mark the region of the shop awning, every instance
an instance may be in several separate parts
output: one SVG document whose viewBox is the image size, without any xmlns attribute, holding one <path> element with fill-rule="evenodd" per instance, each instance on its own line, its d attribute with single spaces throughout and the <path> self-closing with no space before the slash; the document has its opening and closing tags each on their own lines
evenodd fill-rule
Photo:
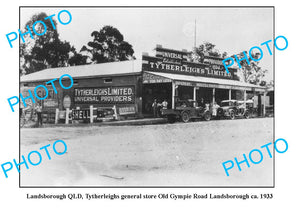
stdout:
<svg viewBox="0 0 300 213">
<path fill-rule="evenodd" d="M 175 82 L 176 85 L 190 86 L 203 87 L 217 88 L 226 89 L 247 90 L 248 91 L 257 91 L 262 92 L 266 90 L 266 88 L 260 86 L 247 83 L 239 81 L 233 80 L 222 79 L 205 77 L 198 76 L 184 75 L 168 73 L 164 73 L 145 71 L 146 74 L 149 74 L 164 79 L 164 82 L 167 82 L 166 79 L 169 79 Z"/>
</svg>

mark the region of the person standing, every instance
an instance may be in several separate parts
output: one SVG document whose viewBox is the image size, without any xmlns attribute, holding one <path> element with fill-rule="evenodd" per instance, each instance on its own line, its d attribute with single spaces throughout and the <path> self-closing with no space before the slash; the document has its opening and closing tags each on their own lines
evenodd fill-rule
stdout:
<svg viewBox="0 0 300 213">
<path fill-rule="evenodd" d="M 214 102 L 212 108 L 212 114 L 213 116 L 217 116 L 217 110 L 220 106 L 216 103 L 218 102 Z"/>
<path fill-rule="evenodd" d="M 153 117 L 156 118 L 157 116 L 158 104 L 156 99 L 155 98 L 153 103 L 152 103 Z"/>
<path fill-rule="evenodd" d="M 203 97 L 202 99 L 201 97 L 200 102 L 198 106 L 205 108 L 205 103 Z"/>
<path fill-rule="evenodd" d="M 42 127 L 42 107 L 40 103 L 39 102 L 35 108 L 37 115 L 37 126 L 38 128 L 40 124 Z"/>
<path fill-rule="evenodd" d="M 167 109 L 168 103 L 165 98 L 164 101 L 162 103 L 162 109 Z"/>
</svg>

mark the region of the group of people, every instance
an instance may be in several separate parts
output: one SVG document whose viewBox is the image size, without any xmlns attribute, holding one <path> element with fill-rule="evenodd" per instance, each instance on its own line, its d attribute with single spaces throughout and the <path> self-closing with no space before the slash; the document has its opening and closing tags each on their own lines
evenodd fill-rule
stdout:
<svg viewBox="0 0 300 213">
<path fill-rule="evenodd" d="M 153 117 L 159 117 L 161 108 L 162 109 L 167 109 L 168 105 L 168 103 L 166 99 L 161 103 L 157 102 L 157 98 L 156 100 L 155 98 L 152 104 Z M 202 97 L 198 103 L 198 106 L 201 107 L 206 108 L 210 108 L 211 106 L 212 111 L 212 113 L 215 117 L 217 114 L 217 110 L 220 106 L 216 103 L 218 102 L 211 103 L 213 104 L 205 103 L 205 102 L 203 98 Z"/>
<path fill-rule="evenodd" d="M 161 103 L 157 102 L 157 99 L 154 99 L 153 104 L 152 102 L 153 117 L 159 117 L 160 111 L 162 109 L 167 109 L 168 105 L 168 103 L 166 99 L 163 99 L 165 100 Z"/>
<path fill-rule="evenodd" d="M 210 104 L 209 103 L 205 103 L 203 98 L 201 98 L 200 101 L 199 106 L 206 108 L 207 108 L 211 107 L 212 111 L 212 115 L 215 116 L 217 115 L 217 109 L 220 107 L 216 101 Z"/>
</svg>

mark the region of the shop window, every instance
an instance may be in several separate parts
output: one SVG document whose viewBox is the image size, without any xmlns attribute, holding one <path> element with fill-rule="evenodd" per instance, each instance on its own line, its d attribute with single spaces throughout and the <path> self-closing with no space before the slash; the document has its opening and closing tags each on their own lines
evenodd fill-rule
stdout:
<svg viewBox="0 0 300 213">
<path fill-rule="evenodd" d="M 104 83 L 112 83 L 112 78 L 105 78 L 104 81 Z"/>
</svg>

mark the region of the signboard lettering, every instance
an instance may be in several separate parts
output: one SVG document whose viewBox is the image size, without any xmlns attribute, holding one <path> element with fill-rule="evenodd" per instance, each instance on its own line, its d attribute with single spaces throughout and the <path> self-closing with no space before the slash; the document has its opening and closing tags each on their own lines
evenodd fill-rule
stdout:
<svg viewBox="0 0 300 213">
<path fill-rule="evenodd" d="M 130 106 L 119 107 L 118 110 L 119 110 L 119 114 L 122 115 L 130 114 L 134 114 L 136 113 L 135 108 L 135 106 L 134 105 L 130 105 Z"/>
<path fill-rule="evenodd" d="M 134 91 L 134 86 L 129 86 L 115 87 L 111 86 L 113 87 L 106 87 L 84 88 L 75 88 L 74 91 L 74 102 L 78 104 L 82 103 L 85 104 L 85 103 L 90 104 L 121 104 L 134 103 L 135 101 Z"/>
<path fill-rule="evenodd" d="M 46 86 L 46 87 L 48 91 L 48 96 L 46 99 L 38 101 L 42 103 L 43 108 L 57 108 L 58 106 L 58 96 L 50 86 Z M 21 90 L 22 95 L 23 93 L 23 97 L 28 97 L 29 95 L 28 89 L 29 90 L 33 91 L 34 89 L 34 87 L 22 87 Z M 46 95 L 46 94 L 45 90 L 40 87 L 36 89 L 36 92 L 39 97 L 45 97 Z M 25 102 L 26 102 L 26 106 L 32 108 L 35 104 L 33 103 L 32 99 L 26 99 Z M 22 108 L 25 108 L 23 102 L 19 102 L 22 106 Z"/>
<path fill-rule="evenodd" d="M 142 66 L 143 71 L 161 72 L 179 74 L 190 75 L 208 77 L 228 79 L 235 80 L 239 80 L 236 74 L 237 70 L 233 68 L 229 69 L 229 73 L 227 72 L 222 64 L 222 58 L 220 58 L 209 56 L 205 57 L 204 63 L 200 63 L 188 62 L 187 59 L 188 52 L 167 49 L 159 47 L 160 48 L 156 48 L 157 54 L 156 52 L 156 57 L 145 55 L 144 54 L 142 59 L 144 62 Z"/>
<path fill-rule="evenodd" d="M 157 47 L 156 50 L 156 57 L 161 58 L 163 63 L 180 64 L 183 62 L 181 61 L 186 61 L 187 57 L 187 52 L 173 50 L 160 47 Z"/>
<path fill-rule="evenodd" d="M 147 73 L 143 73 L 143 83 L 162 83 L 171 82 L 171 79 L 166 78 L 159 76 L 154 75 Z"/>
<path fill-rule="evenodd" d="M 90 113 L 89 109 L 83 110 L 78 110 L 74 109 L 73 111 L 72 109 L 72 119 L 74 120 L 78 120 L 89 119 L 90 117 Z"/>
</svg>

